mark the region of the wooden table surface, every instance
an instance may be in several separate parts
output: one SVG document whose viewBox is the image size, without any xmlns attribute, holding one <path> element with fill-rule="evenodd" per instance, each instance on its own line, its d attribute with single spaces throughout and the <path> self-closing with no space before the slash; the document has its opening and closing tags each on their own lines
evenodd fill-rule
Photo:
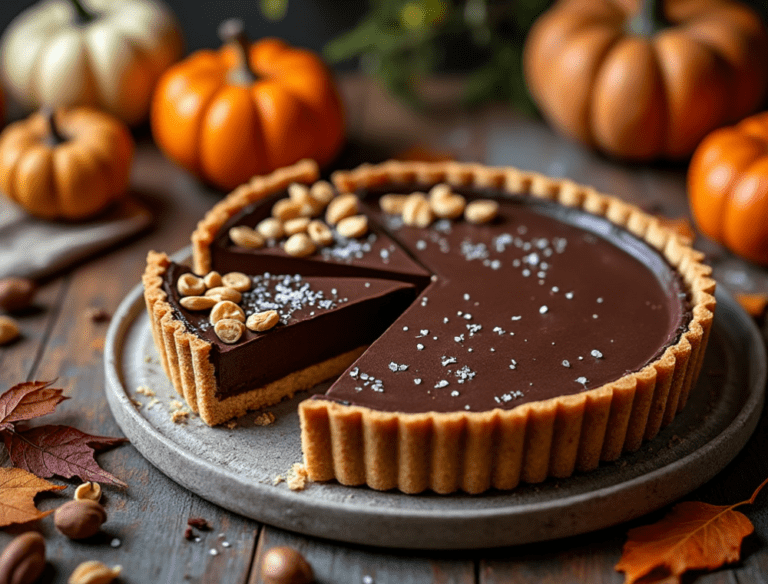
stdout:
<svg viewBox="0 0 768 584">
<path fill-rule="evenodd" d="M 48 540 L 48 566 L 41 582 L 64 583 L 77 564 L 92 559 L 124 566 L 120 583 L 176 583 L 255 584 L 261 582 L 259 566 L 264 553 L 275 545 L 290 545 L 300 550 L 312 565 L 318 582 L 327 584 L 621 583 L 624 575 L 614 571 L 628 528 L 658 519 L 664 511 L 607 530 L 552 542 L 469 552 L 426 552 L 371 548 L 311 538 L 266 526 L 216 507 L 174 483 L 144 459 L 130 444 L 98 456 L 102 465 L 130 485 L 128 489 L 106 488 L 103 502 L 110 515 L 102 536 L 78 544 L 55 531 L 51 516 L 34 524 Z M 98 307 L 112 314 L 129 290 L 138 283 L 148 249 L 173 252 L 186 245 L 197 220 L 221 197 L 164 159 L 148 138 L 140 136 L 132 182 L 135 195 L 153 208 L 157 220 L 151 230 L 43 283 L 37 300 L 39 308 L 19 318 L 24 339 L 0 350 L 0 392 L 23 380 L 56 379 L 69 397 L 46 422 L 72 425 L 94 434 L 122 435 L 108 408 L 104 391 L 103 344 L 108 325 L 91 321 L 87 310 Z M 455 154 L 457 159 L 513 166 L 574 179 L 674 218 L 687 213 L 683 166 L 648 166 L 619 164 L 589 152 L 555 135 L 540 121 L 523 118 L 500 106 L 469 114 L 449 107 L 456 85 L 453 81 L 436 81 L 426 88 L 438 111 L 419 115 L 390 100 L 375 84 L 352 76 L 341 80 L 348 111 L 351 142 L 335 166 L 340 168 L 383 159 L 418 143 Z M 751 440 L 733 462 L 710 482 L 686 498 L 727 505 L 747 498 L 768 473 L 768 425 L 764 416 Z M 686 575 L 684 583 L 768 583 L 768 491 L 753 506 L 742 508 L 757 530 L 744 541 L 742 562 L 714 572 Z M 710 242 L 696 243 L 709 254 L 721 284 L 734 290 L 768 292 L 766 273 L 734 258 Z M 189 516 L 204 517 L 214 527 L 198 543 L 183 538 Z M 71 498 L 77 481 L 53 481 L 69 485 L 66 491 L 38 498 L 39 507 L 49 509 Z M 20 529 L 0 531 L 0 549 Z M 3 452 L 0 464 L 8 462 Z"/>
</svg>

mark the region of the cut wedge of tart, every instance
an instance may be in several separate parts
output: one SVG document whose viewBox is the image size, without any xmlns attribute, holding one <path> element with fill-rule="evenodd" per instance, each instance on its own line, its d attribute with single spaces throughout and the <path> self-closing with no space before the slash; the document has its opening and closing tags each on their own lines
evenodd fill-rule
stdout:
<svg viewBox="0 0 768 584">
<path fill-rule="evenodd" d="M 299 407 L 305 464 L 311 479 L 415 493 L 423 491 L 480 493 L 490 488 L 506 489 L 595 468 L 601 460 L 613 460 L 651 438 L 681 410 L 699 373 L 715 307 L 713 282 L 700 254 L 686 241 L 637 208 L 586 187 L 508 168 L 500 169 L 473 164 L 390 162 L 333 175 L 333 186 L 317 180 L 316 167 L 305 162 L 252 181 L 215 206 L 193 233 L 193 262 L 196 273 L 238 271 L 298 274 L 303 278 L 377 278 L 420 295 L 414 302 L 402 302 L 374 327 L 370 348 L 344 354 L 349 367 L 325 394 L 303 401 Z M 150 314 L 157 314 L 156 335 L 169 363 L 193 361 L 193 368 L 226 378 L 228 366 L 200 351 L 191 359 L 185 354 L 184 334 L 149 293 Z M 334 237 L 314 246 L 292 246 L 289 233 L 259 239 L 265 218 L 293 231 L 292 215 L 305 213 L 311 221 L 324 221 Z M 279 398 L 257 384 L 237 396 L 237 407 L 220 408 L 214 418 L 200 412 L 206 423 L 217 423 Z M 199 382 L 170 368 L 169 375 L 189 399 L 201 402 Z M 358 333 L 341 329 L 328 341 L 339 348 L 340 338 Z M 299 211 L 296 203 L 319 203 L 318 208 Z M 289 365 L 274 374 L 292 380 Z M 365 217 L 366 230 L 351 230 Z M 198 335 L 189 345 L 208 342 Z M 296 361 L 295 372 L 307 366 Z M 263 334 L 267 348 L 271 332 Z"/>
<path fill-rule="evenodd" d="M 413 284 L 389 280 L 330 277 L 306 277 L 296 274 L 272 274 L 265 271 L 251 277 L 240 272 L 197 278 L 188 268 L 171 262 L 166 255 L 150 252 L 144 277 L 145 293 L 155 338 L 165 369 L 177 390 L 206 423 L 215 426 L 247 411 L 276 403 L 298 391 L 308 389 L 344 370 L 416 298 Z"/>
</svg>

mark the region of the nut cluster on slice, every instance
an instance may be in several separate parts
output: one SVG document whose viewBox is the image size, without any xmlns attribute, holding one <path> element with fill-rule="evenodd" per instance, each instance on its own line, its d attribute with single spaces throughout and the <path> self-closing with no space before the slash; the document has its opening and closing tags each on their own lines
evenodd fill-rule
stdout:
<svg viewBox="0 0 768 584">
<path fill-rule="evenodd" d="M 336 194 L 334 188 L 326 181 L 319 181 L 310 186 L 293 182 L 288 188 L 288 197 L 278 200 L 272 207 L 271 216 L 263 220 L 253 228 L 246 226 L 231 227 L 228 233 L 231 241 L 237 246 L 254 249 L 270 245 L 281 245 L 287 254 L 297 257 L 304 257 L 316 253 L 319 248 L 330 246 L 334 241 L 334 229 L 341 237 L 349 239 L 360 238 L 368 233 L 368 218 L 359 212 L 359 201 L 356 195 L 350 193 Z"/>
<path fill-rule="evenodd" d="M 209 321 L 219 339 L 224 343 L 233 344 L 240 340 L 246 329 L 256 332 L 264 332 L 274 327 L 279 321 L 279 315 L 274 309 L 247 315 L 240 305 L 243 293 L 252 289 L 252 281 L 250 277 L 240 272 L 232 272 L 222 275 L 214 270 L 202 277 L 191 273 L 182 274 L 177 281 L 177 290 L 181 297 L 179 302 L 186 309 L 192 311 L 209 311 Z"/>
<path fill-rule="evenodd" d="M 441 183 L 431 188 L 429 193 L 417 192 L 409 194 L 384 194 L 379 201 L 380 207 L 386 214 L 401 215 L 404 224 L 415 227 L 426 228 L 436 219 L 446 219 L 457 220 L 463 215 L 464 219 L 470 223 L 479 224 L 491 222 L 497 215 L 499 208 L 498 202 L 491 199 L 479 199 L 467 203 L 465 198 L 461 195 L 453 192 L 449 184 Z"/>
</svg>

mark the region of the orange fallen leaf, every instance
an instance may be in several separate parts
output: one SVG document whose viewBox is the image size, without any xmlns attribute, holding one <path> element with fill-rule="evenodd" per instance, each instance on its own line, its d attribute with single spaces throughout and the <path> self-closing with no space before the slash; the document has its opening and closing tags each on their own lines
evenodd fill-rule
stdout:
<svg viewBox="0 0 768 584">
<path fill-rule="evenodd" d="M 17 468 L 0 468 L 0 527 L 5 527 L 12 524 L 19 524 L 39 519 L 48 515 L 52 511 L 41 511 L 35 507 L 34 497 L 41 492 L 48 491 L 62 490 L 66 487 L 55 485 L 24 470 Z"/>
<path fill-rule="evenodd" d="M 739 293 L 735 295 L 737 301 L 748 314 L 754 318 L 758 318 L 764 314 L 767 306 L 768 306 L 768 294 L 762 293 Z"/>
<path fill-rule="evenodd" d="M 632 529 L 628 533 L 628 540 L 624 546 L 621 559 L 614 569 L 625 573 L 625 584 L 632 584 L 641 580 L 648 584 L 663 582 L 679 583 L 681 575 L 688 570 L 710 570 L 740 559 L 740 548 L 743 539 L 755 530 L 749 518 L 734 509 L 740 506 L 753 503 L 761 489 L 768 483 L 768 478 L 755 491 L 750 499 L 728 506 L 720 506 L 697 502 L 685 502 L 675 505 L 670 513 L 657 523 Z"/>
</svg>

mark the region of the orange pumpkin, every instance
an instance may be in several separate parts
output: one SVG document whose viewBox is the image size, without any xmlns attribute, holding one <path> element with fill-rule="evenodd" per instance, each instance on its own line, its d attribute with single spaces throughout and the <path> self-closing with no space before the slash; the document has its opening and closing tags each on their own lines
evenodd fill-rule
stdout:
<svg viewBox="0 0 768 584">
<path fill-rule="evenodd" d="M 610 154 L 629 159 L 682 158 L 691 154 L 701 139 L 713 129 L 738 120 L 756 110 L 768 86 L 768 35 L 755 11 L 729 0 L 604 0 L 561 0 L 533 25 L 524 47 L 524 67 L 528 87 L 546 119 L 562 133 Z"/>
<path fill-rule="evenodd" d="M 768 112 L 764 112 L 745 119 L 736 126 L 718 129 L 707 136 L 695 151 L 688 170 L 688 191 L 690 207 L 695 221 L 700 230 L 710 238 L 724 245 L 735 253 L 756 263 L 768 265 Z"/>
<path fill-rule="evenodd" d="M 258 174 L 266 173 L 304 158 L 312 158 L 322 165 L 330 162 L 340 149 L 344 138 L 344 126 L 341 101 L 330 73 L 316 54 L 295 48 L 278 39 L 266 39 L 250 44 L 246 39 L 240 21 L 226 21 L 219 30 L 228 44 L 217 51 L 205 50 L 197 52 L 168 70 L 161 79 L 153 99 L 151 115 L 151 128 L 156 142 L 167 156 L 206 181 L 224 189 L 231 189 Z"/>
<path fill-rule="evenodd" d="M 10 124 L 0 135 L 0 190 L 33 215 L 47 219 L 84 219 L 94 215 L 124 194 L 127 190 L 134 145 L 130 132 L 125 124 L 110 115 L 89 108 L 82 107 L 32 114 L 29 118 Z"/>
</svg>

